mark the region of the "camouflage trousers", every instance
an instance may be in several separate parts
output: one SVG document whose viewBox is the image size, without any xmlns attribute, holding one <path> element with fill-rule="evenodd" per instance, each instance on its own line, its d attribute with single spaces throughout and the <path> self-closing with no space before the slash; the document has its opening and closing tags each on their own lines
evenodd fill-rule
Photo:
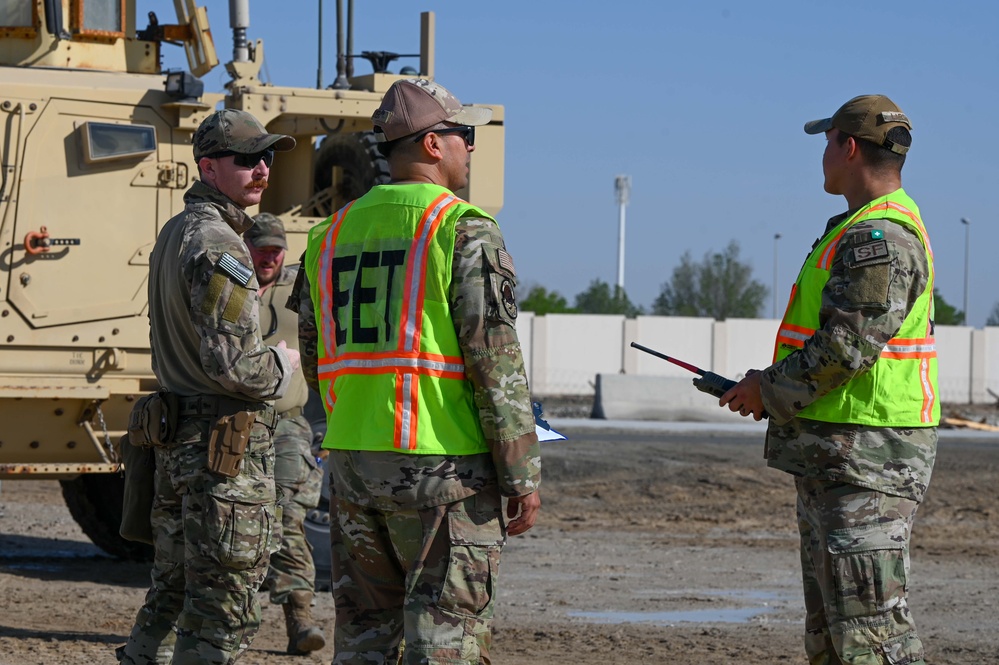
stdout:
<svg viewBox="0 0 999 665">
<path fill-rule="evenodd" d="M 271 555 L 270 566 L 264 586 L 269 592 L 270 601 L 275 604 L 286 604 L 291 592 L 301 590 L 314 591 L 315 571 L 311 546 L 306 538 L 304 522 L 307 511 L 318 504 L 322 485 L 322 473 L 311 450 L 312 431 L 305 417 L 299 416 L 294 418 L 284 418 L 279 421 L 274 434 L 275 465 L 274 476 L 278 491 L 278 502 L 282 509 L 281 547 Z"/>
<path fill-rule="evenodd" d="M 336 610 L 333 665 L 460 664 L 489 663 L 490 621 L 493 617 L 499 561 L 504 538 L 500 497 L 496 487 L 456 502 L 424 509 L 383 512 L 361 506 L 333 497 L 331 533 L 333 594 Z M 405 646 L 400 662 L 398 649 L 403 638 Z"/>
<path fill-rule="evenodd" d="M 796 478 L 797 506 L 806 615 L 805 626 L 805 646 L 810 665 L 923 665 L 924 654 L 907 602 L 909 563 L 909 543 L 913 521 L 918 505 L 916 501 L 847 484 L 813 479 Z"/>
<path fill-rule="evenodd" d="M 212 473 L 206 468 L 208 435 L 211 418 L 181 418 L 173 444 L 156 450 L 155 493 L 151 515 L 155 551 L 151 586 L 124 649 L 122 662 L 140 665 L 165 663 L 229 665 L 247 648 L 260 623 L 260 608 L 255 596 L 266 574 L 271 547 L 275 544 L 279 528 L 273 479 L 274 456 L 270 430 L 261 424 L 254 425 L 239 476 L 230 479 Z"/>
</svg>

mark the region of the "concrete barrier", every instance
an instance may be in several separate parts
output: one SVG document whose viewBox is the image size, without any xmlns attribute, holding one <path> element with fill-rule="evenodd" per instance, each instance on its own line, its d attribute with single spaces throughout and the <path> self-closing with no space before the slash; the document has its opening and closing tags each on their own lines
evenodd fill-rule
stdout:
<svg viewBox="0 0 999 665">
<path fill-rule="evenodd" d="M 595 388 L 594 417 L 612 420 L 652 420 L 725 423 L 746 422 L 743 417 L 719 406 L 715 397 L 697 390 L 692 386 L 691 378 L 613 374 L 597 374 Z"/>
</svg>

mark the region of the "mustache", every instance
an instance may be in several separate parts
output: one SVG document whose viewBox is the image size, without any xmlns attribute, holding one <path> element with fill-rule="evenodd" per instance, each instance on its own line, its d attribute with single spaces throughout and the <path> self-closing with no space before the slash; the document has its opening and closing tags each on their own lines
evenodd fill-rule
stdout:
<svg viewBox="0 0 999 665">
<path fill-rule="evenodd" d="M 244 187 L 247 189 L 252 189 L 258 188 L 266 190 L 269 185 L 267 179 L 258 179 L 250 182 Z"/>
</svg>

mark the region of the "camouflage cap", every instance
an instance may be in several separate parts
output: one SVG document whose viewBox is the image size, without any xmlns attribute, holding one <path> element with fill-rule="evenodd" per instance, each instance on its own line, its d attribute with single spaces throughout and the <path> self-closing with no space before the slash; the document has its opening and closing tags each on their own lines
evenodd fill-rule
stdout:
<svg viewBox="0 0 999 665">
<path fill-rule="evenodd" d="M 385 94 L 379 107 L 371 117 L 381 141 L 391 141 L 420 132 L 440 123 L 448 122 L 460 125 L 475 126 L 488 124 L 492 116 L 492 109 L 479 107 L 462 106 L 458 99 L 440 84 L 426 79 L 413 78 L 396 81 Z"/>
<path fill-rule="evenodd" d="M 279 151 L 288 151 L 295 147 L 296 141 L 293 137 L 279 134 L 269 134 L 258 120 L 248 112 L 234 109 L 223 109 L 207 117 L 199 126 L 192 139 L 195 160 L 219 152 L 233 152 L 245 154 L 257 153 L 269 148 Z"/>
<path fill-rule="evenodd" d="M 277 217 L 270 213 L 263 212 L 253 217 L 254 223 L 243 235 L 244 240 L 257 248 L 268 247 L 279 247 L 286 250 L 288 249 L 285 230 L 282 221 Z"/>
<path fill-rule="evenodd" d="M 831 118 L 810 121 L 803 126 L 807 134 L 820 134 L 835 128 L 849 135 L 872 142 L 900 154 L 905 154 L 910 148 L 890 141 L 886 136 L 893 127 L 904 126 L 911 131 L 912 125 L 908 118 L 893 101 L 883 95 L 864 95 L 853 98 L 840 107 Z"/>
</svg>

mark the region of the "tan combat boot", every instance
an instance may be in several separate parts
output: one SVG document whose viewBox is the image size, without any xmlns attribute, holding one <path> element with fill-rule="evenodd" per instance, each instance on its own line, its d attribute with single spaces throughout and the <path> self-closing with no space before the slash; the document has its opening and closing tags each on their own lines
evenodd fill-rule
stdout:
<svg viewBox="0 0 999 665">
<path fill-rule="evenodd" d="M 285 614 L 289 642 L 287 652 L 293 655 L 303 655 L 323 648 L 326 643 L 325 637 L 321 630 L 315 623 L 311 615 L 311 603 L 313 595 L 310 591 L 294 591 L 289 594 L 289 599 L 283 606 Z"/>
</svg>

